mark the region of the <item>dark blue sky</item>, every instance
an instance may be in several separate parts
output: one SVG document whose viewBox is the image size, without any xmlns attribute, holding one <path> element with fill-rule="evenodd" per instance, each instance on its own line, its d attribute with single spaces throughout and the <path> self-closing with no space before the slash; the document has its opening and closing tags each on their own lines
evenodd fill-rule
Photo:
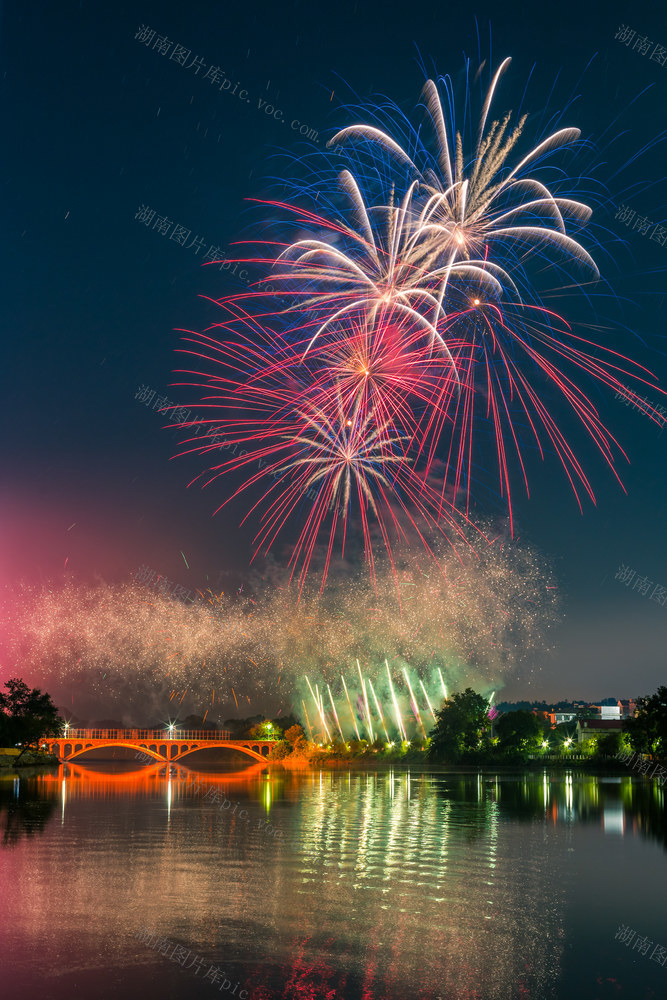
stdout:
<svg viewBox="0 0 667 1000">
<path fill-rule="evenodd" d="M 81 578 L 128 579 L 142 563 L 189 587 L 245 575 L 251 552 L 251 528 L 238 529 L 240 506 L 210 519 L 222 496 L 185 488 L 200 461 L 170 461 L 178 439 L 157 413 L 134 399 L 140 384 L 185 403 L 170 385 L 178 327 L 202 328 L 212 311 L 198 296 L 231 292 L 235 278 L 198 263 L 209 245 L 224 247 L 246 233 L 250 210 L 244 198 L 265 196 L 281 150 L 296 156 L 303 147 L 291 125 L 294 119 L 317 131 L 321 142 L 347 119 L 340 104 L 357 94 L 387 93 L 410 109 L 423 82 L 417 52 L 443 72 L 459 73 L 464 53 L 477 57 L 475 13 L 486 41 L 491 18 L 494 62 L 513 56 L 511 95 L 518 94 L 535 64 L 527 105 L 540 111 L 558 74 L 557 94 L 580 94 L 569 119 L 596 136 L 622 112 L 611 134 L 625 133 L 609 155 L 610 198 L 657 222 L 665 221 L 664 142 L 619 170 L 666 127 L 667 67 L 613 38 L 621 23 L 667 48 L 667 22 L 662 4 L 479 5 L 462 10 L 428 0 L 415 7 L 363 2 L 270 4 L 69 2 L 5 3 L 0 9 L 2 280 L 4 410 L 2 507 L 3 583 L 55 579 L 66 569 Z M 505 697 L 638 695 L 666 681 L 667 607 L 614 579 L 620 564 L 667 588 L 667 534 L 664 530 L 667 436 L 641 415 L 602 395 L 595 400 L 632 461 L 623 472 L 626 496 L 596 458 L 583 452 L 599 501 L 580 512 L 557 463 L 529 459 L 532 496 L 516 503 L 518 532 L 552 560 L 564 595 L 565 619 L 556 636 L 557 653 L 531 686 L 509 684 Z M 619 298 L 609 341 L 652 369 L 667 385 L 664 333 L 666 247 L 623 226 L 608 207 L 597 216 L 599 223 L 628 241 L 603 268 Z M 134 38 L 142 24 L 220 68 L 249 95 L 247 104 Z M 201 256 L 134 219 L 141 204 L 204 239 Z M 257 109 L 259 97 L 283 112 L 283 123 Z"/>
</svg>

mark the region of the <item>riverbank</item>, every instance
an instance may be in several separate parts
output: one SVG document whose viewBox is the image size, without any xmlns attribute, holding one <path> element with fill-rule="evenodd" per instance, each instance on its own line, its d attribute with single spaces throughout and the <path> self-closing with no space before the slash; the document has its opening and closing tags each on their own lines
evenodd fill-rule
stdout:
<svg viewBox="0 0 667 1000">
<path fill-rule="evenodd" d="M 561 759 L 535 759 L 504 761 L 464 761 L 455 763 L 433 762 L 420 758 L 382 759 L 362 757 L 351 757 L 347 759 L 332 759 L 323 755 L 310 761 L 300 758 L 269 762 L 271 767 L 280 768 L 291 771 L 347 770 L 376 771 L 408 771 L 464 773 L 510 773 L 518 771 L 575 771 L 579 773 L 603 773 L 615 776 L 627 776 L 633 769 L 613 758 Z M 662 763 L 656 760 L 651 762 L 652 767 Z"/>
<path fill-rule="evenodd" d="M 34 751 L 30 750 L 26 751 L 21 755 L 20 749 L 16 748 L 0 748 L 0 773 L 4 773 L 11 770 L 21 769 L 29 767 L 57 767 L 61 764 L 56 756 L 39 751 Z"/>
</svg>

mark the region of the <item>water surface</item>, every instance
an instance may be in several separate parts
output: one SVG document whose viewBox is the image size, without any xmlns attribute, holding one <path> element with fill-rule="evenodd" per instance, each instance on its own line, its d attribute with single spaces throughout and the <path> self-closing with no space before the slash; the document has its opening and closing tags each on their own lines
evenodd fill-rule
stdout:
<svg viewBox="0 0 667 1000">
<path fill-rule="evenodd" d="M 487 1000 L 626 997 L 630 1000 L 667 997 L 667 968 L 655 960 L 667 952 L 667 826 L 663 788 L 633 773 L 612 777 L 560 772 L 502 774 L 397 772 L 270 773 L 261 763 L 241 772 L 192 771 L 159 765 L 142 768 L 94 763 L 19 779 L 0 778 L 0 931 L 3 995 L 31 1000 L 169 998 L 188 1000 L 214 994 L 264 1000 L 272 998 L 402 1000 L 406 997 Z"/>
</svg>

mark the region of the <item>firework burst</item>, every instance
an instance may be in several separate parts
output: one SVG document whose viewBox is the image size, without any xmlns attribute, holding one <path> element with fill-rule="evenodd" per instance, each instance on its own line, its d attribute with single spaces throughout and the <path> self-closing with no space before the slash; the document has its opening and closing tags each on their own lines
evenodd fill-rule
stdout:
<svg viewBox="0 0 667 1000">
<path fill-rule="evenodd" d="M 470 517 L 476 482 L 485 478 L 509 514 L 511 531 L 515 476 L 529 493 L 528 451 L 557 458 L 578 502 L 596 497 L 571 437 L 573 427 L 586 433 L 619 483 L 617 463 L 626 456 L 585 387 L 586 382 L 638 400 L 628 381 L 654 386 L 649 371 L 582 335 L 544 302 L 543 273 L 593 285 L 600 278 L 597 266 L 581 237 L 592 210 L 570 192 L 562 159 L 574 157 L 584 145 L 577 127 L 554 128 L 525 149 L 528 115 L 492 114 L 499 83 L 510 62 L 505 60 L 490 81 L 475 130 L 456 127 L 454 95 L 447 80 L 427 81 L 423 96 L 433 142 L 423 141 L 421 130 L 409 129 L 403 142 L 374 125 L 355 124 L 338 131 L 328 145 L 345 164 L 322 199 L 331 212 L 275 201 L 260 203 L 281 214 L 300 231 L 298 240 L 261 242 L 249 263 L 266 269 L 249 291 L 220 299 L 224 319 L 205 334 L 186 333 L 186 352 L 199 360 L 183 384 L 207 390 L 195 435 L 184 448 L 208 456 L 222 440 L 240 451 L 196 479 L 207 486 L 228 472 L 245 476 L 225 500 L 250 497 L 249 515 L 260 517 L 255 551 L 266 553 L 285 531 L 298 532 L 290 563 L 302 587 L 318 543 L 327 549 L 322 586 L 337 539 L 344 553 L 353 520 L 360 525 L 366 561 L 374 573 L 373 534 L 389 552 L 410 533 L 431 550 L 430 535 L 460 531 L 458 516 Z"/>
</svg>

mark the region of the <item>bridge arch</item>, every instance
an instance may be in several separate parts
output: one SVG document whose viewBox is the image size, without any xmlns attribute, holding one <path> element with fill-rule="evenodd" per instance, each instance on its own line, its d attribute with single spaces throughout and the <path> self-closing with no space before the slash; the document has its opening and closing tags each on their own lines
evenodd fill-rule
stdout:
<svg viewBox="0 0 667 1000">
<path fill-rule="evenodd" d="M 88 751 L 109 748 L 119 748 L 135 750 L 152 757 L 157 761 L 165 764 L 167 760 L 154 750 L 143 745 L 116 741 L 110 741 L 108 742 L 100 742 L 93 746 L 89 746 L 75 752 L 68 756 L 62 755 L 65 761 L 68 762 L 75 758 L 80 756 Z"/>
<path fill-rule="evenodd" d="M 233 745 L 227 742 L 223 744 L 216 744 L 195 746 L 191 746 L 190 749 L 185 749 L 171 759 L 174 763 L 191 754 L 203 749 L 222 749 L 235 750 L 250 757 L 254 760 L 265 762 L 266 758 L 261 755 L 260 753 L 242 745 Z"/>
</svg>

